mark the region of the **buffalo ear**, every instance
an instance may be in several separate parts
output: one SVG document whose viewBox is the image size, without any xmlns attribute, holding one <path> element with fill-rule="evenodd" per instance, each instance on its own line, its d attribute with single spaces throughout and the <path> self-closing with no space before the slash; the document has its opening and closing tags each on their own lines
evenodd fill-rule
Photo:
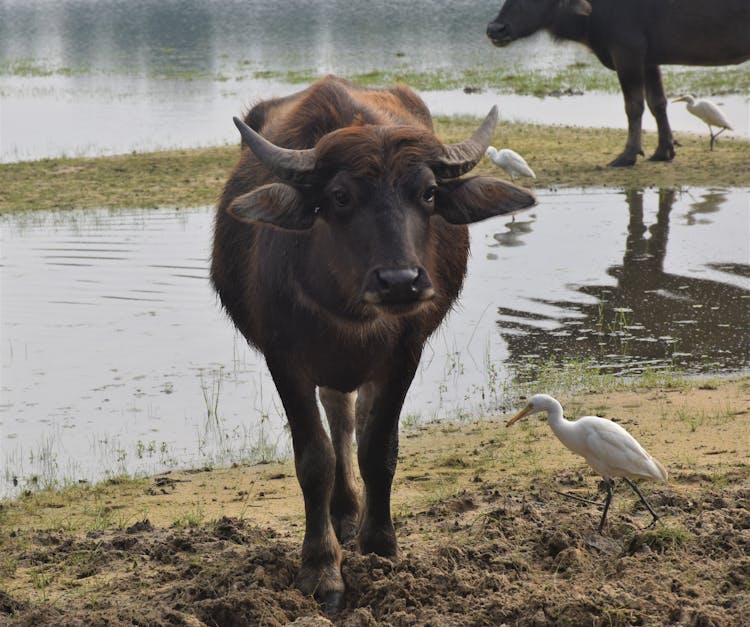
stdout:
<svg viewBox="0 0 750 627">
<path fill-rule="evenodd" d="M 536 205 L 536 199 L 530 191 L 492 177 L 473 177 L 445 182 L 439 185 L 437 195 L 436 212 L 451 224 L 468 224 L 488 218 L 518 211 Z"/>
<path fill-rule="evenodd" d="M 233 200 L 227 209 L 228 213 L 238 220 L 245 222 L 263 222 L 283 229 L 294 230 L 306 230 L 312 227 L 316 216 L 315 212 L 306 204 L 303 194 L 293 187 L 282 183 L 272 183 L 260 187 Z"/>
<path fill-rule="evenodd" d="M 563 7 L 567 9 L 571 14 L 582 16 L 589 16 L 592 11 L 592 5 L 586 0 L 563 0 Z"/>
</svg>

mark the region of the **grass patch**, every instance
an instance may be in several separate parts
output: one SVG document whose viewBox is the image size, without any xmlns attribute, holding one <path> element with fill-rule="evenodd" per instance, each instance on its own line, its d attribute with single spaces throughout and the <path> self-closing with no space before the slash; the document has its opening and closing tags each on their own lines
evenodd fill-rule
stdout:
<svg viewBox="0 0 750 627">
<path fill-rule="evenodd" d="M 1 164 L 0 213 L 36 209 L 188 207 L 214 204 L 231 170 L 239 157 L 239 147 L 235 145 L 94 158 L 65 158 Z M 734 138 L 722 139 L 713 153 L 708 151 L 706 137 L 680 134 L 681 147 L 673 163 L 640 162 L 635 168 L 608 168 L 604 165 L 623 148 L 626 137 L 625 130 L 599 129 L 507 123 L 500 121 L 493 142 L 497 146 L 512 146 L 524 155 L 539 176 L 533 187 L 537 189 L 590 186 L 619 188 L 654 186 L 727 186 L 750 187 L 750 142 Z M 477 120 L 469 117 L 442 117 L 435 120 L 436 131 L 445 142 L 454 142 L 465 138 L 476 128 Z M 504 173 L 484 159 L 473 173 L 505 177 Z M 644 133 L 646 151 L 655 149 L 657 141 L 655 133 Z"/>
<path fill-rule="evenodd" d="M 604 68 L 592 55 L 590 61 L 576 62 L 552 72 L 537 69 L 518 71 L 504 64 L 502 55 L 488 55 L 489 63 L 480 66 L 458 67 L 436 67 L 416 71 L 405 62 L 390 68 L 338 74 L 359 84 L 381 86 L 402 82 L 418 90 L 486 89 L 499 92 L 542 97 L 594 91 L 620 93 L 620 86 L 615 72 Z M 254 61 L 239 61 L 234 68 L 225 67 L 218 71 L 185 67 L 176 50 L 163 49 L 164 61 L 147 76 L 152 79 L 163 78 L 187 82 L 202 80 L 218 82 L 241 81 L 248 77 L 301 85 L 313 82 L 323 75 L 314 68 L 283 70 L 253 69 Z M 746 93 L 750 91 L 750 73 L 745 64 L 738 66 L 702 68 L 662 67 L 667 94 L 691 93 L 698 96 Z M 71 68 L 61 65 L 55 60 L 44 58 L 20 58 L 0 64 L 0 76 L 23 77 L 39 77 L 119 74 L 124 76 L 141 77 L 129 68 Z"/>
<path fill-rule="evenodd" d="M 597 63 L 582 63 L 578 62 L 553 73 L 541 70 L 514 72 L 503 66 L 460 68 L 439 68 L 421 71 L 405 66 L 383 70 L 374 70 L 346 75 L 353 82 L 363 85 L 385 86 L 400 82 L 422 91 L 446 90 L 470 88 L 475 89 L 490 89 L 502 94 L 532 95 L 539 97 L 586 93 L 591 91 L 620 93 L 620 86 L 615 72 L 608 70 Z M 680 69 L 665 67 L 663 71 L 665 87 L 669 94 L 690 93 L 700 96 L 744 93 L 750 90 L 750 73 L 743 67 Z M 256 78 L 272 79 L 293 84 L 307 84 L 322 76 L 313 70 L 297 70 L 293 71 L 259 71 L 252 74 Z"/>
<path fill-rule="evenodd" d="M 544 389 L 550 393 L 562 393 L 567 394 L 573 391 L 585 391 L 589 393 L 603 394 L 614 391 L 624 391 L 636 389 L 678 389 L 692 385 L 691 381 L 677 368 L 657 369 L 647 369 L 640 373 L 624 377 L 605 372 L 592 360 L 584 359 L 572 359 L 561 362 L 552 358 L 546 359 L 530 360 L 524 363 L 522 370 L 518 365 L 514 366 L 515 372 L 511 377 L 514 389 L 509 390 L 509 396 L 526 396 L 534 394 L 536 390 Z"/>
<path fill-rule="evenodd" d="M 0 165 L 0 175 L 4 182 L 0 195 L 0 212 L 37 209 L 111 208 L 187 207 L 213 204 L 219 196 L 223 184 L 239 153 L 238 147 L 224 147 L 171 151 L 97 158 L 49 159 Z"/>
<path fill-rule="evenodd" d="M 675 525 L 657 525 L 655 528 L 646 530 L 639 533 L 632 539 L 630 550 L 633 552 L 644 546 L 648 546 L 650 549 L 659 553 L 664 553 L 672 549 L 679 548 L 685 546 L 690 540 L 690 534 L 684 527 Z"/>
<path fill-rule="evenodd" d="M 539 97 L 586 93 L 591 91 L 620 93 L 620 86 L 616 74 L 592 60 L 591 63 L 580 62 L 574 63 L 554 73 L 541 70 L 511 71 L 502 65 L 464 68 L 434 68 L 427 70 L 415 70 L 407 65 L 386 69 L 341 75 L 358 84 L 373 86 L 387 86 L 397 82 L 405 83 L 415 89 L 423 91 L 462 89 L 490 89 L 502 94 L 532 95 Z M 668 67 L 663 68 L 665 88 L 669 94 L 691 93 L 698 96 L 743 93 L 750 91 L 750 74 L 745 67 L 675 69 Z M 252 78 L 271 80 L 293 84 L 307 84 L 319 79 L 323 75 L 312 69 L 290 71 L 258 70 L 251 73 Z"/>
<path fill-rule="evenodd" d="M 67 67 L 54 65 L 43 59 L 37 59 L 27 58 L 25 59 L 17 59 L 0 64 L 0 76 L 11 76 L 28 78 L 32 78 L 56 76 L 64 76 L 66 77 L 83 75 L 91 73 L 89 69 L 84 67 L 73 69 Z"/>
<path fill-rule="evenodd" d="M 115 481 L 109 480 L 92 485 L 70 486 L 59 489 L 52 489 L 26 492 L 23 496 L 13 501 L 2 504 L 3 514 L 0 518 L 0 539 L 3 529 L 10 529 L 19 524 L 37 529 L 74 533 L 98 531 L 126 527 L 133 522 L 134 513 L 124 508 L 123 503 L 127 503 L 131 498 L 144 492 L 150 480 L 119 478 Z M 142 511 L 136 515 L 143 517 Z"/>
</svg>

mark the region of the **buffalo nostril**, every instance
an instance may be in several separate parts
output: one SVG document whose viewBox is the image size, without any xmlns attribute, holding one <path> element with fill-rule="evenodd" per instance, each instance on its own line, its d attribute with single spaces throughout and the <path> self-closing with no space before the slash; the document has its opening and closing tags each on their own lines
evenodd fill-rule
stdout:
<svg viewBox="0 0 750 627">
<path fill-rule="evenodd" d="M 488 24 L 486 32 L 487 36 L 492 39 L 497 38 L 505 34 L 507 29 L 505 24 L 492 22 Z"/>
<path fill-rule="evenodd" d="M 419 270 L 416 268 L 405 268 L 401 269 L 379 269 L 375 272 L 380 285 L 384 290 L 410 288 L 419 276 Z"/>
<path fill-rule="evenodd" d="M 377 268 L 372 271 L 366 283 L 363 295 L 365 302 L 376 304 L 401 304 L 412 303 L 433 298 L 435 292 L 428 274 L 422 267 L 406 267 L 404 268 Z"/>
</svg>

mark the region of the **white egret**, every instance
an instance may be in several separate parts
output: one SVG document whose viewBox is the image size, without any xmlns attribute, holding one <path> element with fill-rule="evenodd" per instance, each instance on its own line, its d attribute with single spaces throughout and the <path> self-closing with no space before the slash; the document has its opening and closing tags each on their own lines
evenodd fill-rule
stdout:
<svg viewBox="0 0 750 627">
<path fill-rule="evenodd" d="M 484 154 L 489 157 L 492 162 L 499 166 L 512 177 L 515 176 L 524 176 L 536 179 L 534 171 L 528 165 L 523 157 L 511 149 L 505 149 L 497 150 L 494 146 L 489 146 Z"/>
<path fill-rule="evenodd" d="M 630 478 L 640 478 L 667 481 L 668 475 L 662 464 L 648 454 L 638 442 L 621 426 L 610 420 L 595 416 L 584 416 L 576 420 L 571 421 L 564 418 L 562 405 L 553 397 L 543 394 L 533 395 L 525 408 L 510 419 L 506 426 L 509 427 L 524 416 L 543 411 L 547 411 L 547 420 L 554 433 L 565 446 L 576 454 L 581 455 L 596 472 L 603 477 L 607 486 L 607 494 L 598 531 L 602 531 L 612 496 L 613 477 L 622 477 L 639 497 L 653 517 L 652 526 L 659 518 Z"/>
<path fill-rule="evenodd" d="M 717 137 L 725 130 L 734 130 L 726 117 L 716 104 L 706 99 L 696 99 L 690 95 L 685 95 L 674 100 L 673 103 L 680 102 L 686 102 L 688 111 L 703 121 L 708 125 L 711 138 L 710 141 L 710 150 L 713 150 L 714 144 Z M 712 127 L 719 127 L 718 132 L 714 133 Z"/>
</svg>

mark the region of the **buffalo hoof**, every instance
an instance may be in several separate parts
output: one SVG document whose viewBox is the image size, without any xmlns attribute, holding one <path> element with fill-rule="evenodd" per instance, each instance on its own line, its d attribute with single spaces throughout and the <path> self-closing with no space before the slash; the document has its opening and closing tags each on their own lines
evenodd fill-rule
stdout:
<svg viewBox="0 0 750 627">
<path fill-rule="evenodd" d="M 608 167 L 630 167 L 635 165 L 637 160 L 637 155 L 628 155 L 624 153 L 615 159 L 608 164 Z"/>
<path fill-rule="evenodd" d="M 380 530 L 374 533 L 363 533 L 364 529 L 360 529 L 357 541 L 359 552 L 363 554 L 373 553 L 395 561 L 398 557 L 398 547 L 395 534 L 387 531 Z"/>
<path fill-rule="evenodd" d="M 295 587 L 306 596 L 314 597 L 323 608 L 329 613 L 335 612 L 341 603 L 345 588 L 344 582 L 340 572 L 340 557 L 335 564 L 329 564 L 325 565 L 317 564 L 302 566 L 294 582 Z"/>
<path fill-rule="evenodd" d="M 669 162 L 673 160 L 675 155 L 675 150 L 671 147 L 663 149 L 658 148 L 654 153 L 649 159 L 650 161 L 654 161 Z"/>
<path fill-rule="evenodd" d="M 317 599 L 323 611 L 326 615 L 331 616 L 340 611 L 343 605 L 344 591 L 331 591 Z"/>
</svg>

